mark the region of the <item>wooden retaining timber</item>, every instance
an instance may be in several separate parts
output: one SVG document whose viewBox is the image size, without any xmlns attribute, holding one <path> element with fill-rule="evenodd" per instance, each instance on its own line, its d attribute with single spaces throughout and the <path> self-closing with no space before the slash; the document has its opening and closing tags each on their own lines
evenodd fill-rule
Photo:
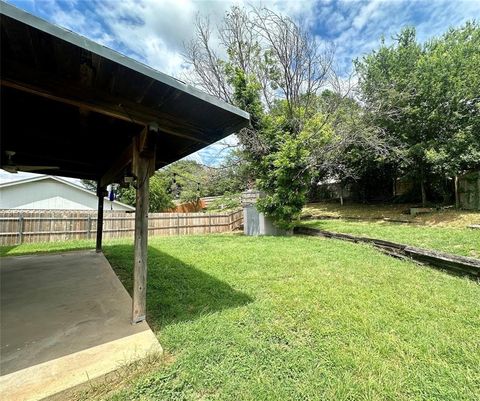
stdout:
<svg viewBox="0 0 480 401">
<path fill-rule="evenodd" d="M 338 233 L 307 227 L 298 226 L 293 229 L 295 234 L 314 236 L 320 236 L 328 238 L 338 239 L 357 243 L 359 242 L 371 244 L 383 252 L 391 256 L 404 259 L 410 259 L 418 263 L 426 264 L 448 270 L 457 274 L 470 276 L 480 281 L 480 259 L 465 257 L 442 252 L 414 247 L 383 240 L 364 237 L 360 237 L 347 234 Z"/>
<path fill-rule="evenodd" d="M 345 216 L 319 215 L 316 216 L 308 214 L 300 216 L 300 220 L 343 220 L 366 221 L 381 221 L 397 223 L 403 223 L 405 224 L 412 223 L 412 221 L 392 218 L 386 217 L 367 217 Z"/>
</svg>

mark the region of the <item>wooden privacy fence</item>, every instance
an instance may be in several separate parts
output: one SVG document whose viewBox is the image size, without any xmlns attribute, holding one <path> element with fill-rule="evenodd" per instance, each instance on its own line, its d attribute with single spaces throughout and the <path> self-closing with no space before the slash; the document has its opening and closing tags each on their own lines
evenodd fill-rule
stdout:
<svg viewBox="0 0 480 401">
<path fill-rule="evenodd" d="M 96 238 L 97 215 L 95 211 L 51 211 L 45 210 L 37 211 L 0 210 L 0 245 L 16 245 L 22 243 L 45 242 Z M 149 235 L 175 235 L 198 234 L 225 232 L 235 230 L 243 224 L 243 211 L 235 211 L 228 213 L 150 213 L 148 225 Z M 104 238 L 116 238 L 133 236 L 135 219 L 133 213 L 104 211 L 104 217 L 103 228 Z"/>
</svg>

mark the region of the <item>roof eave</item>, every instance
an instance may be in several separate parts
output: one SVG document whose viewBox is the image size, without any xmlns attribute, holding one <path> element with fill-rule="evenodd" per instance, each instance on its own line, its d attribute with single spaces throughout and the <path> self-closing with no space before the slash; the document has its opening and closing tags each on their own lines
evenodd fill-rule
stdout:
<svg viewBox="0 0 480 401">
<path fill-rule="evenodd" d="M 245 125 L 248 124 L 250 117 L 249 113 L 225 102 L 220 99 L 205 93 L 168 75 L 161 72 L 133 59 L 95 42 L 67 29 L 55 25 L 0 0 L 0 12 L 9 17 L 15 19 L 49 34 L 92 52 L 163 83 L 196 97 L 215 106 L 242 117 L 246 120 Z"/>
</svg>

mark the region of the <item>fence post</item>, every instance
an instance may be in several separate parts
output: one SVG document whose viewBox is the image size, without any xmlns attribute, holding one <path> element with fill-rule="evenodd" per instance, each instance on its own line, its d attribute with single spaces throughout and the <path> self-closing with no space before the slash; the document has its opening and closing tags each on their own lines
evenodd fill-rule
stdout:
<svg viewBox="0 0 480 401">
<path fill-rule="evenodd" d="M 209 214 L 209 233 L 213 232 L 212 231 L 212 225 L 211 218 L 211 214 Z"/>
<path fill-rule="evenodd" d="M 70 222 L 69 227 L 70 235 L 69 239 L 73 239 L 75 238 L 75 234 L 73 233 L 74 229 L 74 220 L 73 220 L 75 215 L 70 215 Z M 68 237 L 68 234 L 67 235 Z"/>
<path fill-rule="evenodd" d="M 22 244 L 23 242 L 24 221 L 24 216 L 22 212 L 19 216 L 18 223 L 18 230 L 19 240 L 19 244 Z"/>
<path fill-rule="evenodd" d="M 92 216 L 88 215 L 87 220 L 87 238 L 90 239 L 91 237 L 91 217 Z"/>
<path fill-rule="evenodd" d="M 180 225 L 180 217 L 178 213 L 177 214 L 177 235 L 179 235 Z"/>
</svg>

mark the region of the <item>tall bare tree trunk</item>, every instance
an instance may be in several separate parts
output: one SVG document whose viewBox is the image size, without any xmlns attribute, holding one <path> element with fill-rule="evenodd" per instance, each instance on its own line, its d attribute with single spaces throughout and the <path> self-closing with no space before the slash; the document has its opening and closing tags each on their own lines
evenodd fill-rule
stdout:
<svg viewBox="0 0 480 401">
<path fill-rule="evenodd" d="M 426 207 L 427 199 L 426 191 L 425 186 L 425 177 L 424 168 L 422 165 L 421 172 L 421 183 L 420 181 L 421 188 L 422 206 L 422 207 Z"/>
<path fill-rule="evenodd" d="M 456 209 L 459 209 L 460 205 L 459 196 L 458 180 L 458 176 L 456 175 L 455 175 L 454 179 L 454 183 L 455 201 L 455 205 Z"/>
</svg>

